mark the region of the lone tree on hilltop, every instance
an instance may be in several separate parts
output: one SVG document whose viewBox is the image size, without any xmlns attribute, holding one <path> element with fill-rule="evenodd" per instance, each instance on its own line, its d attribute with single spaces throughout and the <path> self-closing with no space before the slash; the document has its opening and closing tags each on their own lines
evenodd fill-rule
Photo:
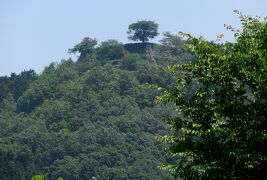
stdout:
<svg viewBox="0 0 267 180">
<path fill-rule="evenodd" d="M 129 27 L 129 31 L 126 33 L 129 34 L 128 38 L 129 40 L 138 41 L 142 41 L 142 43 L 143 43 L 153 38 L 159 34 L 158 31 L 158 24 L 152 21 L 138 21 L 138 22 L 130 24 Z"/>
</svg>

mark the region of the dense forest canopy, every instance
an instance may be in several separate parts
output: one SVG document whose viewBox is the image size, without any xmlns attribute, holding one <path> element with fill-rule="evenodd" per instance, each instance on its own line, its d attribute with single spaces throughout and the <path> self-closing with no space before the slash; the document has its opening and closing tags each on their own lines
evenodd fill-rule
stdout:
<svg viewBox="0 0 267 180">
<path fill-rule="evenodd" d="M 173 81 L 171 74 L 166 69 L 166 64 L 174 64 L 182 60 L 184 55 L 190 59 L 193 55 L 180 47 L 180 44 L 172 44 L 171 38 L 181 38 L 173 35 L 164 37 L 168 43 L 153 44 L 153 49 L 141 43 L 124 44 L 112 39 L 99 43 L 94 38 L 86 37 L 78 44 L 69 50 L 70 53 L 78 53 L 79 57 L 75 63 L 72 59 L 63 60 L 59 63 L 52 63 L 44 69 L 42 73 L 38 75 L 32 70 L 24 71 L 17 75 L 0 77 L 0 179 L 16 180 L 45 178 L 54 180 L 61 177 L 65 180 L 93 179 L 173 179 L 170 172 L 159 170 L 160 163 L 172 160 L 164 156 L 163 144 L 156 140 L 155 136 L 165 134 L 169 131 L 161 120 L 162 117 L 170 117 L 173 113 L 173 105 L 165 106 L 155 105 L 154 100 L 159 94 L 158 88 L 150 88 L 147 84 L 152 84 L 169 89 Z M 126 45 L 133 53 L 125 49 Z M 181 49 L 178 53 L 173 49 Z"/>
<path fill-rule="evenodd" d="M 75 53 L 79 55 L 77 62 L 67 58 L 58 63 L 52 63 L 44 68 L 43 72 L 37 75 L 33 70 L 23 71 L 19 74 L 13 73 L 9 76 L 0 77 L 0 179 L 17 180 L 37 180 L 56 179 L 61 180 L 116 179 L 172 179 L 176 178 L 191 179 L 266 179 L 266 152 L 267 146 L 266 131 L 267 53 L 267 28 L 266 21 L 244 15 L 238 12 L 242 23 L 242 30 L 235 30 L 230 25 L 226 27 L 235 33 L 236 42 L 232 42 L 207 41 L 202 38 L 195 38 L 188 34 L 180 33 L 185 37 L 167 32 L 163 33 L 163 39 L 156 43 L 147 42 L 158 35 L 158 24 L 152 21 L 139 21 L 129 26 L 129 39 L 142 42 L 124 44 L 112 38 L 100 43 L 93 37 L 84 37 L 80 43 L 69 49 L 69 53 Z"/>
</svg>

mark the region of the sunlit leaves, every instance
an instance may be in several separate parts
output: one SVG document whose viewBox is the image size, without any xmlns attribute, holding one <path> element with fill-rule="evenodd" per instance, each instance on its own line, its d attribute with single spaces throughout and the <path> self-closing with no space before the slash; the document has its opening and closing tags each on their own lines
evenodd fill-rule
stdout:
<svg viewBox="0 0 267 180">
<path fill-rule="evenodd" d="M 242 30 L 236 30 L 230 26 L 226 27 L 235 33 L 236 42 L 232 43 L 228 42 L 221 44 L 206 41 L 202 38 L 195 38 L 190 35 L 185 33 L 181 33 L 182 36 L 187 37 L 190 44 L 186 45 L 189 49 L 195 53 L 197 58 L 196 62 L 170 66 L 169 69 L 177 79 L 176 83 L 171 90 L 165 91 L 158 101 L 165 103 L 169 102 L 174 103 L 177 107 L 177 118 L 167 119 L 166 122 L 174 132 L 173 135 L 161 137 L 168 146 L 168 151 L 172 156 L 177 157 L 177 162 L 164 166 L 168 169 L 176 173 L 176 175 L 187 179 L 210 179 L 214 178 L 221 179 L 245 179 L 255 177 L 260 178 L 264 178 L 264 167 L 266 171 L 266 152 L 261 149 L 266 146 L 266 111 L 267 73 L 266 22 L 237 12 L 242 23 Z"/>
</svg>

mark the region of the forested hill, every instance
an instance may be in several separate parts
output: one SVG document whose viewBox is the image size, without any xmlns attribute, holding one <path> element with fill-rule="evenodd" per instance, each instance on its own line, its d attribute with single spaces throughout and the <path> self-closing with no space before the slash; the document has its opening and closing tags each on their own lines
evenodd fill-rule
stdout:
<svg viewBox="0 0 267 180">
<path fill-rule="evenodd" d="M 35 175 L 45 175 L 47 179 L 57 179 L 61 177 L 65 180 L 94 179 L 173 179 L 169 173 L 158 168 L 160 163 L 171 160 L 164 158 L 163 145 L 155 139 L 157 135 L 167 134 L 167 129 L 161 119 L 172 115 L 174 109 L 170 106 L 159 106 L 154 103 L 155 98 L 159 93 L 158 88 L 151 88 L 147 84 L 155 84 L 163 88 L 169 88 L 173 81 L 171 76 L 166 70 L 166 65 L 177 63 L 178 61 L 191 59 L 191 55 L 182 48 L 183 41 L 174 35 L 166 34 L 161 44 L 153 44 L 153 47 L 143 45 L 145 43 L 124 45 L 115 40 L 108 40 L 97 46 L 97 42 L 90 38 L 84 38 L 82 42 L 72 48 L 70 52 L 79 52 L 79 57 L 77 61 L 63 60 L 59 63 L 52 63 L 44 69 L 42 73 L 38 75 L 33 71 L 25 71 L 17 75 L 13 73 L 10 77 L 0 77 L 0 179 L 17 180 L 29 179 Z M 135 53 L 135 48 L 144 47 L 143 52 Z"/>
</svg>

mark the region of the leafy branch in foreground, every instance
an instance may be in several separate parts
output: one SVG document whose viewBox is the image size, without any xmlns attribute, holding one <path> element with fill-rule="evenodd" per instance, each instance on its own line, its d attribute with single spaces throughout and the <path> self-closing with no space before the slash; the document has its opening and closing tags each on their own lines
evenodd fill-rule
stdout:
<svg viewBox="0 0 267 180">
<path fill-rule="evenodd" d="M 235 32 L 235 36 L 236 42 L 232 43 L 228 42 L 221 44 L 208 42 L 200 38 L 195 38 L 188 34 L 183 34 L 191 43 L 187 46 L 197 55 L 197 60 L 190 63 L 179 64 L 169 68 L 178 80 L 171 90 L 165 91 L 158 101 L 162 103 L 166 103 L 170 102 L 176 105 L 177 116 L 175 118 L 167 119 L 166 122 L 173 131 L 173 134 L 160 137 L 161 140 L 167 144 L 167 152 L 174 158 L 174 162 L 161 166 L 172 171 L 178 177 L 186 179 L 262 179 L 266 178 L 267 164 L 267 135 L 266 131 L 267 100 L 267 23 L 259 18 L 250 17 L 236 11 L 239 14 L 242 25 L 242 30 L 234 30 L 230 25 L 226 28 Z"/>
</svg>

